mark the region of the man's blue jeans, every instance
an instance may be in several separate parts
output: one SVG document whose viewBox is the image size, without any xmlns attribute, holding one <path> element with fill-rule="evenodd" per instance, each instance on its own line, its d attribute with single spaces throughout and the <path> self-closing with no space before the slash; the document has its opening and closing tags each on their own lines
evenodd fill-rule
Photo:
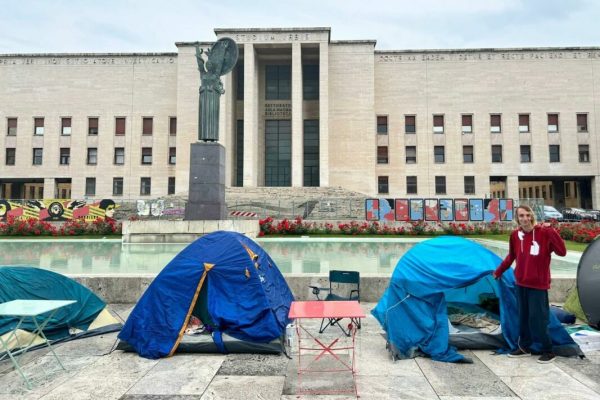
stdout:
<svg viewBox="0 0 600 400">
<path fill-rule="evenodd" d="M 521 349 L 530 351 L 531 347 L 534 342 L 539 342 L 541 345 L 541 353 L 552 353 L 552 342 L 549 333 L 549 310 L 548 291 L 544 290 L 529 288 L 516 285 L 517 303 L 519 315 L 520 332 L 519 345 Z"/>
</svg>

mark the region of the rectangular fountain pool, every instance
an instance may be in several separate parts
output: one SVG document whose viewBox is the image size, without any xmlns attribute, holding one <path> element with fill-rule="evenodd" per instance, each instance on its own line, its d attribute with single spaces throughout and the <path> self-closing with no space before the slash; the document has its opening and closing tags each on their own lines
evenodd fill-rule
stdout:
<svg viewBox="0 0 600 400">
<path fill-rule="evenodd" d="M 160 270 L 188 244 L 122 244 L 120 239 L 90 240 L 58 240 L 0 240 L 0 265 L 21 265 L 36 266 L 69 275 L 114 275 L 118 274 L 137 275 L 156 275 Z M 270 255 L 283 273 L 315 274 L 326 273 L 331 269 L 357 270 L 364 274 L 391 275 L 400 257 L 418 242 L 426 239 L 408 238 L 306 238 L 264 238 L 256 240 Z M 554 257 L 552 264 L 552 272 L 554 276 L 575 277 L 578 263 L 581 253 L 571 252 L 566 257 Z M 507 243 L 490 241 L 479 242 L 503 258 L 508 252 Z"/>
</svg>

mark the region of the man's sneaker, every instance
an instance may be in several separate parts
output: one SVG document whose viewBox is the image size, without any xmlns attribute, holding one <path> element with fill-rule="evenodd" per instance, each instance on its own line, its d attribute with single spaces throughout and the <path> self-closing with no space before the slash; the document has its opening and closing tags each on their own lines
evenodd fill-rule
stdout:
<svg viewBox="0 0 600 400">
<path fill-rule="evenodd" d="M 538 363 L 542 363 L 544 364 L 553 362 L 556 356 L 552 353 L 543 353 L 537 361 Z"/>
<path fill-rule="evenodd" d="M 524 349 L 519 348 L 513 351 L 508 354 L 508 357 L 513 358 L 527 357 L 532 355 L 527 351 L 522 350 Z"/>
</svg>

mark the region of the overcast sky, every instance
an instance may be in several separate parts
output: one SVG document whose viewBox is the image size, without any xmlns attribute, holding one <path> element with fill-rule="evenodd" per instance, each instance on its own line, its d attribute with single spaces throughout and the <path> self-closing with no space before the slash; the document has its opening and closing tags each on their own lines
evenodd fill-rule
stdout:
<svg viewBox="0 0 600 400">
<path fill-rule="evenodd" d="M 396 1 L 320 0 L 260 0 L 244 1 L 222 0 L 135 0 L 0 0 L 0 54 L 16 53 L 133 52 L 176 52 L 175 41 L 209 41 L 215 39 L 214 28 L 318 27 L 331 27 L 331 40 L 376 39 L 378 50 L 450 48 L 482 48 L 585 46 L 600 46 L 600 0 L 400 0 Z"/>
</svg>

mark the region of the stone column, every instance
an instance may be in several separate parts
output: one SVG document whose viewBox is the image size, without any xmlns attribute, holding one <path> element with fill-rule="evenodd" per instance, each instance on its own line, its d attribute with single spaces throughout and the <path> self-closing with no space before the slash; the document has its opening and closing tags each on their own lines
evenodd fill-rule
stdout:
<svg viewBox="0 0 600 400">
<path fill-rule="evenodd" d="M 292 117 L 291 126 L 292 130 L 291 145 L 291 167 L 292 175 L 291 184 L 294 188 L 303 186 L 303 93 L 301 44 L 295 41 L 292 45 L 292 78 L 291 89 Z"/>
<path fill-rule="evenodd" d="M 225 93 L 221 96 L 220 101 L 219 130 L 219 142 L 226 148 L 225 173 L 225 178 L 226 186 L 232 186 L 232 175 L 235 164 L 234 156 L 235 138 L 235 125 L 233 119 L 234 106 L 233 81 L 232 77 L 234 73 L 229 73 L 220 77 L 223 82 Z"/>
<path fill-rule="evenodd" d="M 591 180 L 590 184 L 591 188 L 591 195 L 592 205 L 593 209 L 597 210 L 600 209 L 600 176 L 594 176 Z"/>
<path fill-rule="evenodd" d="M 565 194 L 564 188 L 565 182 L 564 180 L 552 180 L 552 197 L 554 202 L 554 206 L 559 210 L 566 207 Z M 592 192 L 595 190 L 592 186 Z"/>
<path fill-rule="evenodd" d="M 243 186 L 248 187 L 256 187 L 258 184 L 258 106 L 258 78 L 256 58 L 253 44 L 248 43 L 244 45 L 244 127 Z"/>
<path fill-rule="evenodd" d="M 511 198 L 515 200 L 516 201 L 518 201 L 520 197 L 519 190 L 519 186 L 518 177 L 517 175 L 513 175 L 511 176 L 507 176 L 506 183 L 506 192 L 507 198 Z"/>
<path fill-rule="evenodd" d="M 55 179 L 53 178 L 44 178 L 43 194 L 45 199 L 53 199 L 57 197 L 55 191 Z M 99 182 L 97 180 L 96 185 L 96 192 L 99 193 L 98 188 L 98 184 Z"/>
<path fill-rule="evenodd" d="M 329 104 L 328 99 L 328 42 L 322 42 L 319 46 L 319 154 L 319 162 L 320 186 L 325 187 L 329 186 L 329 177 L 328 172 L 329 168 L 329 164 L 328 117 Z"/>
</svg>

